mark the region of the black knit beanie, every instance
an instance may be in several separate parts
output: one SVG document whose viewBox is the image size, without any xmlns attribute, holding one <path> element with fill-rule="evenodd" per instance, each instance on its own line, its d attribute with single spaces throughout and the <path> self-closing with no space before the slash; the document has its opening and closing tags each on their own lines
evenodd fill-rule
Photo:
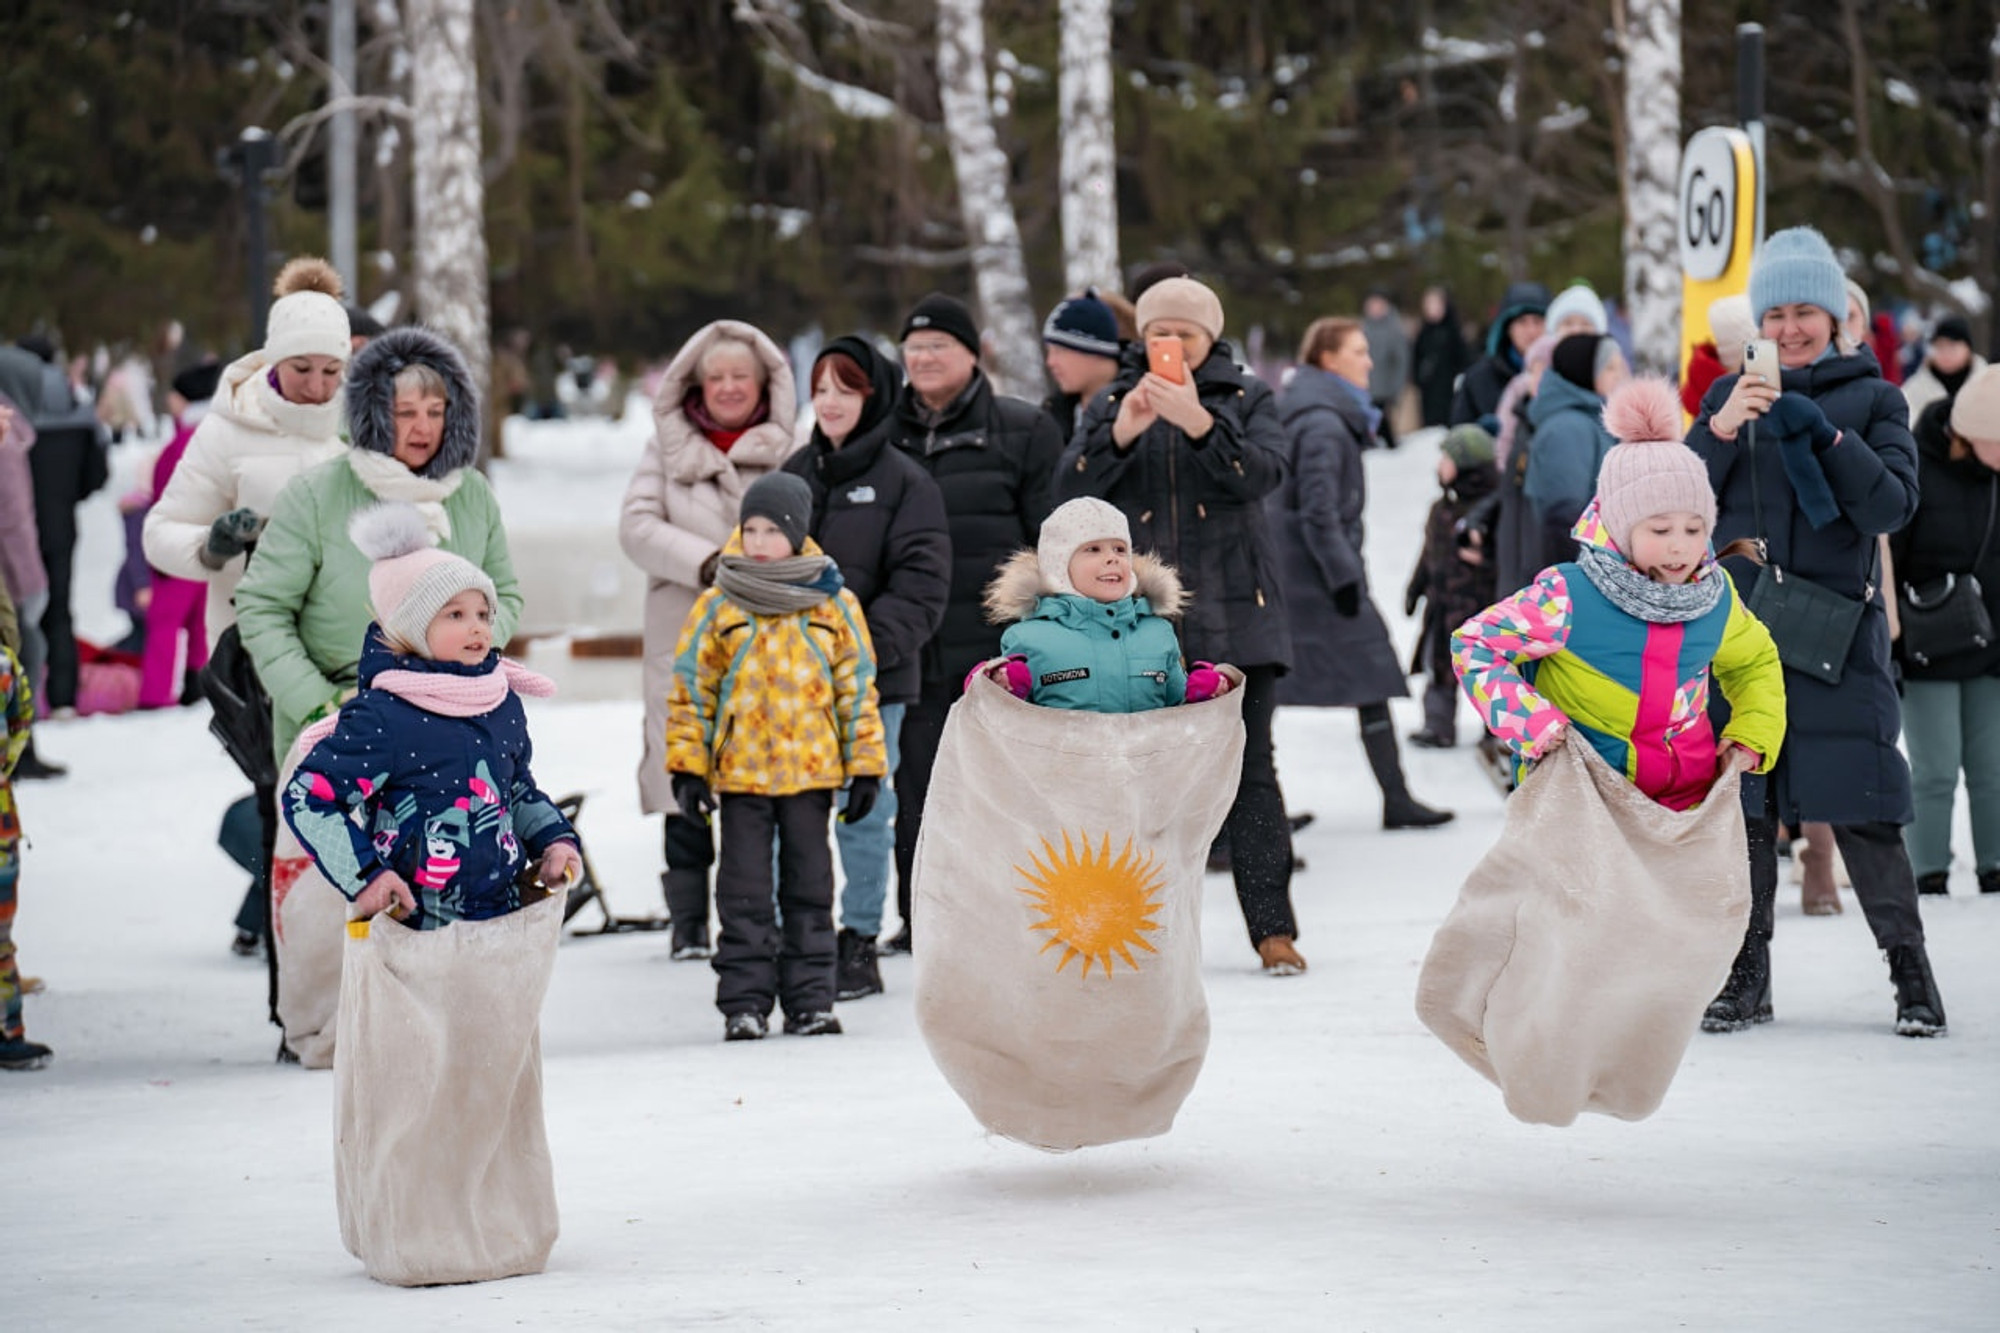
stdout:
<svg viewBox="0 0 2000 1333">
<path fill-rule="evenodd" d="M 1550 368 L 1563 379 L 1587 391 L 1596 392 L 1597 359 L 1599 346 L 1605 339 L 1605 335 L 1590 333 L 1578 333 L 1567 336 L 1558 342 L 1551 355 Z"/>
<path fill-rule="evenodd" d="M 981 354 L 979 331 L 971 311 L 963 302 L 939 292 L 933 292 L 919 301 L 909 314 L 898 341 L 907 340 L 913 332 L 923 329 L 931 329 L 948 335 L 961 343 L 977 357 Z"/>
</svg>

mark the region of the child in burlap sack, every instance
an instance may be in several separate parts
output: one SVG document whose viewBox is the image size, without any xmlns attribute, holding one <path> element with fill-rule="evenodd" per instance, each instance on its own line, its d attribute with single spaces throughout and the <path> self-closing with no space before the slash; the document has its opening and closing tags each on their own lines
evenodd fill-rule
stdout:
<svg viewBox="0 0 2000 1333">
<path fill-rule="evenodd" d="M 718 559 L 715 580 L 691 609 L 676 650 L 665 740 L 673 793 L 687 819 L 704 822 L 719 806 L 722 824 L 715 897 L 721 930 L 713 962 L 726 1041 L 762 1039 L 774 1005 L 783 1005 L 786 1033 L 807 1036 L 840 1034 L 835 1013 L 837 958 L 829 820 L 835 790 L 849 786 L 843 820 L 859 823 L 874 805 L 887 764 L 876 691 L 874 654 L 860 603 L 843 585 L 838 565 L 808 537 L 813 497 L 805 479 L 779 471 L 761 477 L 743 492 L 737 528 Z M 778 846 L 774 896 L 773 839 Z"/>
<path fill-rule="evenodd" d="M 1229 677 L 1204 661 L 1186 670 L 1171 620 L 1179 615 L 1187 599 L 1174 569 L 1150 556 L 1132 554 L 1128 521 L 1122 509 L 1086 496 L 1066 502 L 1043 520 L 1037 549 L 1017 551 L 986 590 L 988 620 L 1008 624 L 1001 641 L 1003 659 L 978 667 L 1017 697 L 1040 706 L 1106 713 L 1130 713 L 1217 697 L 1232 688 Z"/>
<path fill-rule="evenodd" d="M 519 694 L 551 695 L 551 682 L 501 657 L 491 635 L 497 596 L 491 579 L 470 561 L 431 546 L 424 519 L 412 504 L 383 504 L 358 513 L 349 528 L 357 546 L 375 561 L 368 583 L 376 619 L 362 648 L 357 696 L 301 738 L 306 752 L 280 800 L 284 817 L 327 879 L 351 901 L 359 918 L 386 912 L 409 927 L 426 930 L 505 915 L 522 906 L 517 878 L 527 860 L 538 861 L 542 883 L 553 886 L 575 877 L 582 865 L 574 829 L 531 777 L 531 746 Z"/>
<path fill-rule="evenodd" d="M 1464 689 L 1488 727 L 1527 766 L 1577 734 L 1648 796 L 1672 810 L 1698 805 L 1725 763 L 1746 771 L 1768 772 L 1783 739 L 1785 722 L 1783 672 L 1770 633 L 1745 607 L 1709 544 L 1717 507 L 1705 464 L 1679 441 L 1679 403 L 1665 381 L 1645 378 L 1619 388 L 1604 407 L 1604 424 L 1621 443 L 1605 455 L 1595 497 L 1572 530 L 1580 545 L 1578 560 L 1545 568 L 1531 584 L 1468 620 L 1452 636 L 1454 665 Z M 1732 708 L 1719 743 L 1708 718 L 1708 691 L 1711 674 Z"/>
</svg>

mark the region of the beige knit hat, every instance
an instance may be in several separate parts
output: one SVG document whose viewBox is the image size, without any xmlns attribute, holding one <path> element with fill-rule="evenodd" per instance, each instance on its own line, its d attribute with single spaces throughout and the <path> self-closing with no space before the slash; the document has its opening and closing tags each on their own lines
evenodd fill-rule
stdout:
<svg viewBox="0 0 2000 1333">
<path fill-rule="evenodd" d="M 1223 311 L 1219 298 L 1213 290 L 1192 278 L 1167 278 L 1146 289 L 1137 302 L 1135 321 L 1142 337 L 1150 324 L 1159 319 L 1179 319 L 1195 324 L 1213 340 L 1221 339 L 1223 326 Z"/>
<path fill-rule="evenodd" d="M 1747 294 L 1738 293 L 1719 298 L 1710 304 L 1707 314 L 1712 337 L 1720 359 L 1726 367 L 1739 364 L 1748 342 L 1757 336 L 1758 328 Z"/>
<path fill-rule="evenodd" d="M 1642 521 L 1659 514 L 1689 512 L 1701 515 L 1713 529 L 1718 509 L 1705 462 L 1680 441 L 1681 406 L 1673 387 L 1658 377 L 1644 377 L 1630 381 L 1613 392 L 1603 411 L 1604 425 L 1621 443 L 1607 452 L 1600 467 L 1597 486 L 1598 515 L 1621 553 L 1630 556 L 1632 533 Z"/>
<path fill-rule="evenodd" d="M 2000 442 L 2000 364 L 1990 364 L 1979 369 L 1965 380 L 1955 398 L 1950 415 L 1950 426 L 1953 432 L 1964 439 L 1985 442 Z"/>
<path fill-rule="evenodd" d="M 264 355 L 270 364 L 301 355 L 326 355 L 345 363 L 351 354 L 351 330 L 346 308 L 342 303 L 343 285 L 337 272 L 324 260 L 314 257 L 299 257 L 285 264 L 273 286 L 276 299 L 268 311 Z"/>
</svg>

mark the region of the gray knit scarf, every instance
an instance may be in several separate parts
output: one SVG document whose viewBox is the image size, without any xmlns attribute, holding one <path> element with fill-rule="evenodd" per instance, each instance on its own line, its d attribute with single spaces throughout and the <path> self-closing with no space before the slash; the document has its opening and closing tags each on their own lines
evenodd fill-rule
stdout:
<svg viewBox="0 0 2000 1333">
<path fill-rule="evenodd" d="M 831 596 L 841 585 L 837 567 L 828 556 L 795 556 L 762 563 L 741 555 L 725 555 L 718 560 L 714 585 L 730 600 L 754 615 L 786 615 L 809 609 Z"/>
<path fill-rule="evenodd" d="M 1716 607 L 1723 593 L 1725 574 L 1719 565 L 1712 562 L 1706 572 L 1693 581 L 1681 584 L 1656 583 L 1622 556 L 1592 543 L 1580 546 L 1578 563 L 1590 580 L 1618 609 L 1651 624 L 1676 624 L 1694 621 Z"/>
</svg>

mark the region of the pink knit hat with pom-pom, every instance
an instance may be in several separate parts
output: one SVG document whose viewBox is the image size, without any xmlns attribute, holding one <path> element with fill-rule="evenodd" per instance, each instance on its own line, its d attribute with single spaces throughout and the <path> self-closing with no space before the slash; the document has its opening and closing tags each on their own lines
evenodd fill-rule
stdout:
<svg viewBox="0 0 2000 1333">
<path fill-rule="evenodd" d="M 358 550 L 373 562 L 368 579 L 371 600 L 377 621 L 395 648 L 425 657 L 428 626 L 445 604 L 462 591 L 478 590 L 496 614 L 499 606 L 495 584 L 485 572 L 462 557 L 435 547 L 422 512 L 407 502 L 385 502 L 356 512 L 349 521 L 349 534 Z"/>
<path fill-rule="evenodd" d="M 1663 378 L 1645 377 L 1631 380 L 1611 394 L 1602 412 L 1604 425 L 1620 443 L 1605 455 L 1598 474 L 1597 498 L 1600 517 L 1620 552 L 1630 556 L 1632 531 L 1647 518 L 1664 513 L 1689 512 L 1701 515 L 1713 529 L 1718 511 L 1705 462 L 1679 440 L 1683 409 L 1673 388 Z"/>
</svg>

